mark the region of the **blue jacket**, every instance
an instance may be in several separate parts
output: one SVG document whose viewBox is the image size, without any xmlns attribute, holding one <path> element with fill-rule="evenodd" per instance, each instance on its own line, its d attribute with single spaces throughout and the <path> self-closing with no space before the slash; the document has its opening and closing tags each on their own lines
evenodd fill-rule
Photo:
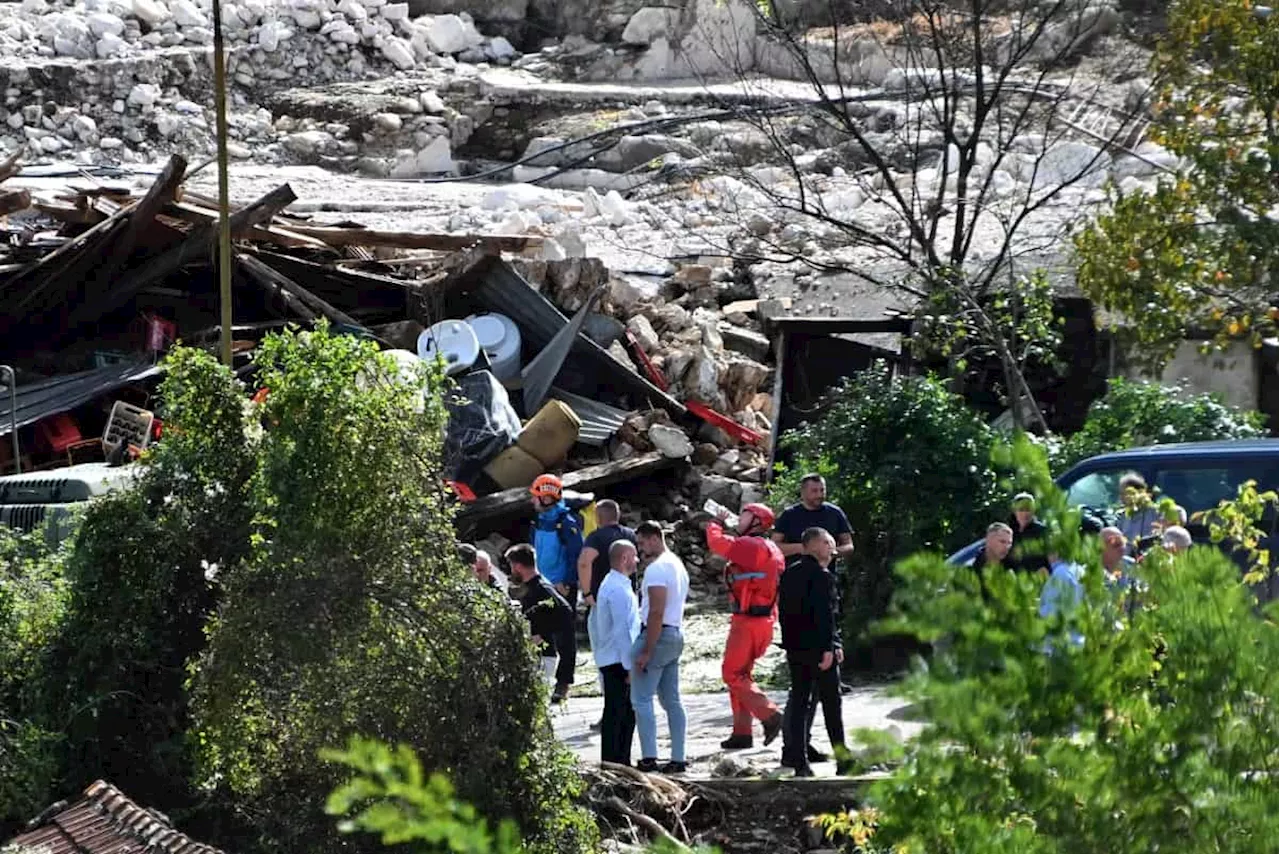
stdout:
<svg viewBox="0 0 1280 854">
<path fill-rule="evenodd" d="M 573 526 L 572 513 L 563 500 L 540 512 L 535 519 L 533 541 L 539 571 L 551 584 L 566 584 L 577 587 L 576 557 L 570 554 L 569 539 L 561 530 L 563 526 Z M 581 531 L 576 531 L 577 540 L 581 543 Z"/>
</svg>

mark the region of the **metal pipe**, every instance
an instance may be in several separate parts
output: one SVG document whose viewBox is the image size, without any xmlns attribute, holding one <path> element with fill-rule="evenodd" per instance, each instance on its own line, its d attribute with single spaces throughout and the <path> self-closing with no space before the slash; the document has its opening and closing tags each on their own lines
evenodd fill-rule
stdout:
<svg viewBox="0 0 1280 854">
<path fill-rule="evenodd" d="M 221 329 L 221 359 L 229 367 L 233 361 L 232 344 L 231 232 L 230 228 L 226 91 L 226 71 L 225 66 L 221 0 L 213 0 L 214 73 L 219 206 L 218 267 L 220 287 Z"/>
<path fill-rule="evenodd" d="M 17 381 L 16 372 L 10 365 L 0 365 L 0 379 L 6 382 L 9 386 L 10 400 L 11 434 L 12 438 L 15 472 L 21 474 L 21 462 L 17 418 L 16 393 Z"/>
</svg>

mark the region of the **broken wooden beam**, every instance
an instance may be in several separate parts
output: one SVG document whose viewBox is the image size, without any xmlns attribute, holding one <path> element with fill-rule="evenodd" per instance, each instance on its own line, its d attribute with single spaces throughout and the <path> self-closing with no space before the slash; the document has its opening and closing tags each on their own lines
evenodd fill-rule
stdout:
<svg viewBox="0 0 1280 854">
<path fill-rule="evenodd" d="M 182 266 L 197 260 L 210 260 L 217 232 L 216 222 L 199 226 L 179 242 L 135 268 L 121 273 L 115 286 L 98 300 L 83 305 L 73 317 L 73 321 L 78 322 L 94 319 L 122 305 L 145 287 L 178 271 Z M 290 186 L 286 183 L 274 189 L 248 206 L 233 213 L 230 218 L 232 230 L 266 221 L 297 198 Z"/>
<path fill-rule="evenodd" d="M 282 308 L 282 315 L 287 317 L 290 312 L 309 322 L 315 321 L 320 315 L 294 294 L 282 287 L 274 278 L 262 275 L 255 269 L 250 267 L 246 262 L 256 260 L 243 255 L 237 255 L 235 259 L 238 268 L 245 278 L 257 285 L 264 291 L 269 300 L 277 301 Z"/>
<path fill-rule="evenodd" d="M 15 190 L 0 190 L 0 217 L 25 210 L 31 206 L 32 199 L 29 190 L 23 189 Z"/>
<path fill-rule="evenodd" d="M 21 170 L 19 163 L 20 158 L 25 151 L 25 147 L 20 147 L 14 154 L 0 163 L 0 183 L 15 175 Z"/>
<path fill-rule="evenodd" d="M 490 254 L 505 252 L 521 252 L 527 248 L 542 246 L 544 238 L 534 235 L 489 235 L 395 232 L 381 231 L 363 228 L 348 228 L 296 225 L 290 224 L 288 230 L 294 233 L 318 239 L 333 247 L 356 246 L 445 251 L 452 252 L 475 248 L 480 248 Z"/>
<path fill-rule="evenodd" d="M 306 306 L 313 315 L 322 315 L 334 323 L 357 328 L 363 328 L 363 324 L 333 306 L 294 281 L 257 258 L 249 255 L 240 255 L 238 262 L 246 273 L 257 281 L 265 282 L 287 293 Z"/>
<path fill-rule="evenodd" d="M 635 480 L 663 469 L 672 467 L 682 461 L 666 457 L 656 451 L 626 459 L 592 466 L 564 474 L 561 478 L 564 488 L 584 492 L 593 492 L 611 485 Z M 454 522 L 461 529 L 473 529 L 479 524 L 527 511 L 529 507 L 529 492 L 527 487 L 517 487 L 485 496 L 461 507 Z"/>
</svg>

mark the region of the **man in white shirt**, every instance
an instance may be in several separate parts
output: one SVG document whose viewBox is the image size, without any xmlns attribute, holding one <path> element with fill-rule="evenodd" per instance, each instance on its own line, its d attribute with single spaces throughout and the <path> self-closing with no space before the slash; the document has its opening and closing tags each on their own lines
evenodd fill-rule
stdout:
<svg viewBox="0 0 1280 854">
<path fill-rule="evenodd" d="M 596 596 L 597 619 L 594 657 L 601 674 L 605 701 L 601 725 L 601 761 L 629 765 L 635 726 L 635 716 L 629 695 L 630 672 L 633 668 L 633 647 L 640 630 L 639 609 L 630 581 L 637 568 L 638 557 L 636 547 L 627 540 L 619 539 L 609 547 L 610 570 L 601 583 Z"/>
<path fill-rule="evenodd" d="M 652 560 L 645 570 L 641 586 L 641 634 L 636 642 L 631 684 L 631 697 L 640 738 L 642 758 L 636 769 L 671 774 L 686 772 L 685 745 L 687 721 L 679 690 L 679 661 L 684 645 L 682 630 L 683 613 L 689 590 L 689 576 L 681 560 L 666 548 L 663 530 L 656 522 L 646 521 L 635 530 L 641 551 Z M 655 693 L 667 715 L 670 733 L 672 760 L 659 768 L 657 760 L 657 726 L 653 703 Z"/>
</svg>

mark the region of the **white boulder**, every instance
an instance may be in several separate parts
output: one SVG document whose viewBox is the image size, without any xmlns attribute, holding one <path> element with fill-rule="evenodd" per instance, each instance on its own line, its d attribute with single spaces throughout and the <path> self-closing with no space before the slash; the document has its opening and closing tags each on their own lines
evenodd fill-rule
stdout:
<svg viewBox="0 0 1280 854">
<path fill-rule="evenodd" d="M 622 40 L 624 44 L 647 46 L 661 38 L 669 39 L 675 34 L 679 20 L 679 10 L 674 8 L 650 6 L 641 8 L 632 15 L 622 33 Z"/>
<path fill-rule="evenodd" d="M 127 100 L 129 104 L 145 108 L 154 105 L 160 96 L 160 89 L 156 84 L 140 83 L 134 86 L 130 91 Z"/>
<path fill-rule="evenodd" d="M 416 63 L 413 50 L 405 40 L 395 37 L 390 37 L 383 41 L 381 48 L 384 57 L 401 70 L 410 70 Z"/>
<path fill-rule="evenodd" d="M 174 22 L 181 27 L 209 27 L 209 20 L 203 11 L 190 0 L 174 0 L 171 7 Z"/>
<path fill-rule="evenodd" d="M 456 54 L 478 45 L 480 41 L 471 34 L 478 36 L 473 27 L 468 28 L 459 16 L 450 14 L 433 16 L 426 25 L 426 38 L 428 44 L 434 52 L 444 54 Z"/>
<path fill-rule="evenodd" d="M 649 429 L 647 434 L 650 441 L 663 456 L 672 459 L 680 459 L 688 456 L 693 453 L 694 448 L 692 443 L 684 432 L 675 427 L 664 424 L 654 424 Z"/>
<path fill-rule="evenodd" d="M 163 0 L 130 0 L 129 7 L 134 17 L 153 28 L 158 26 L 169 20 L 171 16 L 171 12 Z"/>
<path fill-rule="evenodd" d="M 88 27 L 95 37 L 101 38 L 105 33 L 118 36 L 124 32 L 125 22 L 118 16 L 108 12 L 99 11 L 90 13 L 86 20 Z"/>
</svg>

